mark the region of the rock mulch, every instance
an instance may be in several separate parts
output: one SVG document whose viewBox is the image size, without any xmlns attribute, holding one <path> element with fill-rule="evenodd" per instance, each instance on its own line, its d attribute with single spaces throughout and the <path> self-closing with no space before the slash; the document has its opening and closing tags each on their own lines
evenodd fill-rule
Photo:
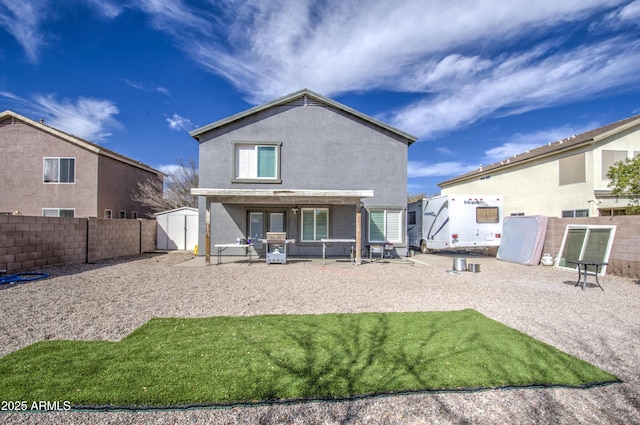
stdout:
<svg viewBox="0 0 640 425">
<path fill-rule="evenodd" d="M 152 317 L 203 317 L 221 315 L 295 314 L 374 311 L 381 312 L 452 310 L 470 308 L 617 375 L 624 383 L 586 389 L 565 388 L 493 390 L 464 393 L 424 393 L 396 395 L 337 402 L 309 402 L 215 409 L 194 409 L 178 411 L 52 412 L 0 414 L 0 422 L 49 424 L 184 423 L 220 424 L 269 423 L 316 424 L 361 423 L 446 424 L 450 423 L 587 424 L 640 423 L 640 285 L 631 280 L 607 275 L 602 281 L 605 292 L 590 284 L 585 292 L 574 286 L 577 273 L 541 266 L 525 266 L 502 262 L 490 257 L 470 256 L 467 261 L 481 264 L 480 273 L 450 273 L 452 257 L 444 255 L 418 255 L 411 261 L 406 259 L 352 267 L 348 262 L 331 260 L 324 267 L 320 259 L 291 259 L 287 265 L 269 265 L 257 260 L 251 265 L 238 261 L 204 267 L 202 259 L 185 253 L 151 254 L 91 264 L 49 268 L 47 279 L 0 289 L 0 357 L 35 342 L 48 339 L 119 340 Z"/>
</svg>

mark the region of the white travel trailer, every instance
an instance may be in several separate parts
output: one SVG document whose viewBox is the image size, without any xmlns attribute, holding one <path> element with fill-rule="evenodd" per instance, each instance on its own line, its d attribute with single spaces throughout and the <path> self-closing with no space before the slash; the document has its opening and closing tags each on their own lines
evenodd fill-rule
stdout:
<svg viewBox="0 0 640 425">
<path fill-rule="evenodd" d="M 500 195 L 474 195 L 447 195 L 425 198 L 409 204 L 407 210 L 407 227 L 409 246 L 419 248 L 424 253 L 434 250 L 458 248 L 472 248 L 495 247 L 499 246 L 503 227 L 503 201 Z"/>
</svg>

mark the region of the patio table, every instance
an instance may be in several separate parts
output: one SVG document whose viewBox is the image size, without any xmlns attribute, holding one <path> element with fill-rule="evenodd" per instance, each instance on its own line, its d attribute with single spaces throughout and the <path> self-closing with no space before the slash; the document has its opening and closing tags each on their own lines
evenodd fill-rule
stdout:
<svg viewBox="0 0 640 425">
<path fill-rule="evenodd" d="M 593 261 L 585 260 L 568 260 L 567 263 L 570 264 L 576 264 L 578 271 L 578 280 L 575 286 L 579 286 L 582 280 L 582 288 L 584 292 L 587 280 L 588 268 L 590 266 L 595 266 L 595 276 L 597 285 L 604 291 L 604 288 L 600 284 L 598 278 L 598 274 L 601 267 L 608 265 L 608 263 L 604 262 Z"/>
<path fill-rule="evenodd" d="M 339 243 L 346 243 L 351 244 L 351 251 L 353 254 L 354 250 L 354 245 L 356 241 L 355 239 L 321 239 L 322 244 L 323 246 L 322 255 L 323 261 L 323 265 L 325 264 L 326 252 L 326 247 L 328 244 Z M 351 255 L 351 259 L 352 265 L 354 262 L 353 255 L 352 257 Z"/>
<path fill-rule="evenodd" d="M 249 266 L 252 262 L 252 253 L 250 248 L 254 244 L 225 243 L 224 244 L 215 244 L 214 247 L 217 248 L 217 259 L 218 257 L 217 265 L 221 264 L 221 258 L 222 252 L 229 248 L 245 248 L 245 258 L 248 253 L 249 259 Z"/>
</svg>

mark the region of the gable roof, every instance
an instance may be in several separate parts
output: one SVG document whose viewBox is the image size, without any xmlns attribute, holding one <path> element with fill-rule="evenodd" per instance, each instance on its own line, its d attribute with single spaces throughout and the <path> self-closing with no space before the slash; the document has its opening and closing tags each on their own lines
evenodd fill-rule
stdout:
<svg viewBox="0 0 640 425">
<path fill-rule="evenodd" d="M 598 142 L 626 130 L 640 125 L 640 115 L 636 115 L 577 135 L 575 135 L 535 148 L 496 163 L 486 166 L 482 166 L 475 170 L 447 180 L 437 184 L 441 187 L 450 185 L 454 183 L 489 174 L 494 171 L 504 169 L 525 163 L 534 160 Z"/>
<path fill-rule="evenodd" d="M 231 116 L 196 129 L 189 134 L 198 141 L 202 134 L 241 119 L 265 110 L 288 103 L 295 100 L 303 100 L 305 105 L 315 103 L 321 103 L 336 108 L 386 130 L 398 135 L 407 140 L 409 145 L 416 141 L 417 137 L 382 122 L 347 106 L 316 93 L 308 89 L 303 89 L 269 102 L 252 108 Z"/>
<path fill-rule="evenodd" d="M 143 163 L 130 158 L 78 137 L 62 131 L 47 125 L 42 122 L 35 121 L 10 110 L 6 110 L 0 113 L 0 122 L 10 117 L 62 139 L 70 143 L 87 150 L 116 160 L 141 169 L 161 176 L 167 175 Z"/>
</svg>

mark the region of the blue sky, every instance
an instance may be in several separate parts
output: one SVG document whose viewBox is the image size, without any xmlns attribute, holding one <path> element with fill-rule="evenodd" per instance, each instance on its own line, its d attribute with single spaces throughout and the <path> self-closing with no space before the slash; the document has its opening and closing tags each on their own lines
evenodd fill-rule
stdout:
<svg viewBox="0 0 640 425">
<path fill-rule="evenodd" d="M 198 143 L 188 135 L 188 131 L 306 87 L 419 137 L 409 150 L 408 193 L 439 194 L 438 182 L 538 146 L 640 113 L 640 0 L 525 0 L 417 0 L 364 2 L 356 0 L 287 1 L 245 0 L 0 0 L 0 110 L 10 109 L 158 168 L 167 171 L 177 159 L 197 158 Z"/>
</svg>

